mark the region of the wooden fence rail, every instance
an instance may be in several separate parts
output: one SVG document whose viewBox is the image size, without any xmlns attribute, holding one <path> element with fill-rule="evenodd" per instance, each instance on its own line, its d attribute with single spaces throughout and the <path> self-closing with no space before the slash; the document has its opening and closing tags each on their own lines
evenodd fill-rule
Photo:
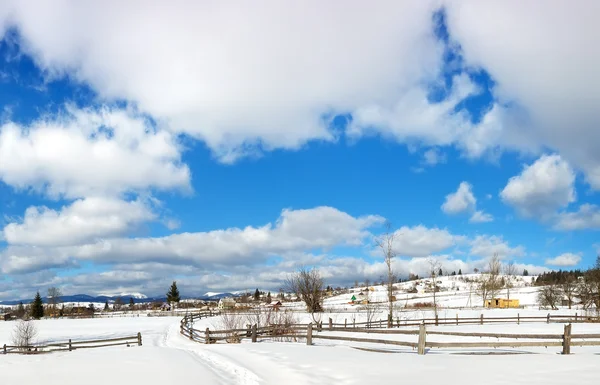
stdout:
<svg viewBox="0 0 600 385">
<path fill-rule="evenodd" d="M 69 340 L 64 342 L 58 342 L 42 344 L 37 344 L 26 346 L 18 346 L 3 344 L 2 354 L 38 354 L 49 353 L 59 351 L 71 351 L 79 349 L 86 349 L 112 346 L 127 345 L 127 346 L 136 344 L 141 347 L 142 343 L 142 335 L 138 331 L 137 335 L 132 336 L 107 339 L 76 341 Z"/>
<path fill-rule="evenodd" d="M 265 326 L 249 325 L 246 329 L 212 330 L 208 328 L 202 331 L 193 328 L 192 320 L 203 318 L 195 315 L 190 315 L 181 320 L 181 334 L 195 341 L 207 344 L 214 343 L 218 341 L 230 341 L 234 338 L 238 341 L 244 338 L 251 338 L 253 342 L 257 342 L 258 336 L 269 338 L 283 338 L 306 339 L 307 345 L 312 345 L 314 339 L 392 345 L 416 348 L 419 354 L 426 354 L 426 348 L 473 349 L 563 346 L 562 354 L 570 354 L 570 346 L 600 346 L 600 334 L 571 334 L 571 323 L 564 325 L 564 334 L 523 334 L 440 331 L 436 330 L 427 331 L 425 326 L 441 325 L 480 324 L 504 322 L 566 322 L 570 321 L 585 322 L 599 322 L 599 317 L 590 317 L 555 315 L 549 314 L 545 316 L 509 317 L 476 317 L 456 318 L 447 323 L 439 319 L 425 319 L 409 324 L 405 324 L 401 326 L 418 326 L 418 329 L 399 329 L 375 328 L 381 324 L 381 321 L 354 323 L 351 327 L 347 323 L 341 324 L 332 322 L 331 317 L 325 327 L 321 321 L 315 324 L 271 325 Z M 338 333 L 356 333 L 390 335 L 414 335 L 419 337 L 417 342 L 400 341 L 387 339 L 367 338 L 352 336 L 330 335 L 329 332 Z M 514 339 L 515 341 L 448 342 L 427 341 L 427 335 L 434 336 L 438 335 L 447 336 L 488 338 L 493 339 Z M 518 339 L 534 341 L 517 341 Z"/>
</svg>

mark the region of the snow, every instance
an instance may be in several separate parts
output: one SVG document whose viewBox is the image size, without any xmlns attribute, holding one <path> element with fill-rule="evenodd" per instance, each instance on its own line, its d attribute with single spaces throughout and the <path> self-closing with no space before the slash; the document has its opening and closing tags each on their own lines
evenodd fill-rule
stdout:
<svg viewBox="0 0 600 385">
<path fill-rule="evenodd" d="M 363 384 L 394 381 L 411 384 L 442 384 L 459 381 L 462 385 L 543 383 L 547 385 L 595 384 L 600 347 L 572 347 L 572 356 L 562 356 L 560 347 L 504 349 L 428 349 L 426 356 L 419 356 L 412 348 L 404 347 L 313 339 L 314 346 L 306 346 L 304 339 L 297 342 L 262 341 L 254 344 L 245 339 L 239 344 L 216 344 L 206 345 L 191 341 L 179 334 L 180 317 L 147 317 L 142 314 L 133 317 L 81 319 L 53 319 L 34 321 L 39 331 L 38 342 L 120 337 L 142 333 L 143 346 L 121 346 L 38 355 L 0 355 L 1 383 L 26 385 L 39 383 L 31 373 L 32 368 L 43 375 L 44 384 L 68 385 L 84 383 L 93 385 L 142 383 L 146 385 L 160 385 L 184 382 L 190 383 L 263 385 L 286 384 Z M 461 317 L 532 315 L 544 316 L 549 312 L 534 305 L 537 288 L 524 285 L 511 291 L 511 298 L 519 298 L 525 309 L 497 309 L 465 308 L 469 297 L 468 284 L 453 277 L 441 277 L 443 287 L 459 289 L 439 292 L 436 296 L 442 308 L 439 312 L 439 319 Z M 427 326 L 428 331 L 459 331 L 464 332 L 562 334 L 563 324 L 541 323 Z M 366 314 L 360 307 L 347 304 L 350 298 L 355 291 L 329 298 L 324 302 L 327 312 L 317 316 L 326 324 L 329 317 L 338 323 L 365 320 Z M 427 302 L 432 293 L 410 294 L 398 292 L 398 311 L 407 303 Z M 348 336 L 416 342 L 416 335 L 376 335 L 360 333 L 343 333 Z M 427 341 L 446 342 L 460 341 L 484 342 L 492 339 L 428 334 Z M 402 321 L 434 316 L 431 310 L 403 310 L 396 314 Z M 285 308 L 293 309 L 296 322 L 309 323 L 313 317 L 301 311 L 303 303 L 285 303 Z M 0 322 L 0 344 L 10 343 L 14 322 Z M 221 328 L 219 316 L 200 320 L 194 325 L 198 330 Z M 573 324 L 572 333 L 600 333 L 600 324 Z M 371 293 L 375 299 L 385 300 L 385 287 L 374 286 Z M 582 310 L 561 308 L 551 314 L 582 314 Z M 414 282 L 396 284 L 398 291 L 412 287 Z M 472 353 L 523 353 L 503 355 L 466 355 Z M 385 308 L 375 317 L 385 319 Z M 340 334 L 323 330 L 324 335 Z M 427 286 L 425 280 L 416 286 Z M 472 303 L 478 300 L 472 292 Z M 515 341 L 506 339 L 493 339 L 497 341 Z"/>
</svg>

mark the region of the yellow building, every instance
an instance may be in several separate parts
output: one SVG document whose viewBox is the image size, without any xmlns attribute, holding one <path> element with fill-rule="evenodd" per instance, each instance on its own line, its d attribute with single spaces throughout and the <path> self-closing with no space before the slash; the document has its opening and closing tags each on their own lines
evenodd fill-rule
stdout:
<svg viewBox="0 0 600 385">
<path fill-rule="evenodd" d="M 490 308 L 518 308 L 519 306 L 519 300 L 517 299 L 494 298 L 490 300 L 486 300 L 485 307 Z"/>
</svg>

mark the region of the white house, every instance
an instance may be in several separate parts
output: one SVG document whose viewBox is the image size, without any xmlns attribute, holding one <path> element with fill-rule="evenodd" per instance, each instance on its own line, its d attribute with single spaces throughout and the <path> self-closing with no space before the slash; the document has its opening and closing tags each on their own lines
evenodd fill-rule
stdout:
<svg viewBox="0 0 600 385">
<path fill-rule="evenodd" d="M 218 303 L 218 309 L 222 310 L 231 309 L 235 308 L 236 303 L 234 299 L 232 298 L 221 298 Z"/>
</svg>

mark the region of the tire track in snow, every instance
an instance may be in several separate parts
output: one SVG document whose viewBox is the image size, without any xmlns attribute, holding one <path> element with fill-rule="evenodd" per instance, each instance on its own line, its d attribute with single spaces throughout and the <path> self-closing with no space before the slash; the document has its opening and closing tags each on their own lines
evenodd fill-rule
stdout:
<svg viewBox="0 0 600 385">
<path fill-rule="evenodd" d="M 260 377 L 248 369 L 238 365 L 208 349 L 203 348 L 196 342 L 191 342 L 183 338 L 179 333 L 179 325 L 175 324 L 167 327 L 165 331 L 160 345 L 165 347 L 182 350 L 189 354 L 194 360 L 207 367 L 223 380 L 222 384 L 227 385 L 257 385 L 262 382 Z"/>
</svg>

